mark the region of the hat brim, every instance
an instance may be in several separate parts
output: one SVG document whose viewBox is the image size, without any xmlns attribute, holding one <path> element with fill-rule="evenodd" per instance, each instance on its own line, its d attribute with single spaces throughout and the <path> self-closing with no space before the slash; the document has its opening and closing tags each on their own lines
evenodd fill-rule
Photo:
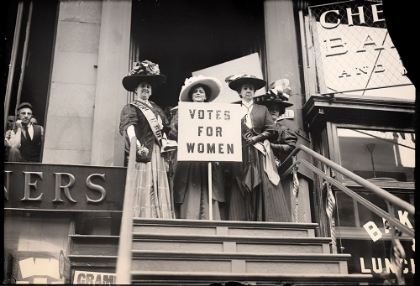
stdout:
<svg viewBox="0 0 420 286">
<path fill-rule="evenodd" d="M 288 107 L 293 106 L 293 103 L 287 102 L 288 101 L 272 100 L 265 100 L 261 101 L 258 101 L 255 103 L 267 106 L 270 105 L 278 105 L 284 107 Z"/>
<path fill-rule="evenodd" d="M 167 77 L 161 74 L 160 74 L 158 75 L 129 75 L 124 77 L 122 81 L 122 83 L 124 87 L 127 91 L 135 91 L 135 90 L 142 81 L 144 81 L 157 85 L 165 83 Z"/>
<path fill-rule="evenodd" d="M 254 86 L 255 90 L 259 90 L 260 89 L 266 85 L 266 81 L 261 79 L 255 78 L 239 78 L 229 83 L 229 87 L 233 90 L 237 91 L 239 87 L 240 87 L 245 84 L 251 84 Z"/>
<path fill-rule="evenodd" d="M 219 96 L 221 89 L 221 84 L 215 80 L 209 77 L 205 77 L 207 78 L 200 79 L 193 82 L 187 86 L 183 86 L 183 87 L 180 93 L 179 100 L 180 101 L 185 101 L 183 102 L 192 101 L 192 100 L 188 95 L 192 87 L 196 86 L 196 85 L 200 84 L 204 85 L 208 87 L 210 91 L 210 96 L 206 94 L 207 98 L 207 102 L 211 102 Z"/>
</svg>

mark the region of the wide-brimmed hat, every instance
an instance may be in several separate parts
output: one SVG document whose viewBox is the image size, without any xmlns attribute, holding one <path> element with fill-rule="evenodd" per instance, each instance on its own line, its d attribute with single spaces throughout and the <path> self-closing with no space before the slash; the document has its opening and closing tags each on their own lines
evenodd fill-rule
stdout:
<svg viewBox="0 0 420 286">
<path fill-rule="evenodd" d="M 289 81 L 286 79 L 281 79 L 283 80 L 278 80 L 274 82 L 270 85 L 270 88 L 266 94 L 261 96 L 257 98 L 255 98 L 255 102 L 259 104 L 266 105 L 275 105 L 275 104 L 282 107 L 289 107 L 293 105 L 293 103 L 288 102 L 291 91 Z"/>
<path fill-rule="evenodd" d="M 166 80 L 166 76 L 160 73 L 159 65 L 147 60 L 140 62 L 134 62 L 133 68 L 128 75 L 123 78 L 122 83 L 125 89 L 129 91 L 134 91 L 142 81 L 145 81 L 155 85 L 163 84 Z"/>
<path fill-rule="evenodd" d="M 16 110 L 18 111 L 23 108 L 28 108 L 32 110 L 33 110 L 33 108 L 31 104 L 27 102 L 23 102 L 19 104 Z"/>
<path fill-rule="evenodd" d="M 188 95 L 192 87 L 197 86 L 195 85 L 201 84 L 205 86 L 207 86 L 210 91 L 210 94 L 206 94 L 207 98 L 207 101 L 210 102 L 217 98 L 220 93 L 221 89 L 221 82 L 216 78 L 207 76 L 199 75 L 198 76 L 194 76 L 186 79 L 183 86 L 182 86 L 179 98 L 180 101 L 191 101 L 191 99 Z"/>
<path fill-rule="evenodd" d="M 248 74 L 241 74 L 239 75 L 233 75 L 226 77 L 225 81 L 226 81 L 231 89 L 236 91 L 244 84 L 252 84 L 256 90 L 260 89 L 266 85 L 266 81 L 262 79 L 256 77 L 256 76 Z"/>
</svg>

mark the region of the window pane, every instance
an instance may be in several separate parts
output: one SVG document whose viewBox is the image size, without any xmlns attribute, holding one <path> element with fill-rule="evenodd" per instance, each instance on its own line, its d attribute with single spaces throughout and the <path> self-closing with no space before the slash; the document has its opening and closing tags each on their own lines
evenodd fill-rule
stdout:
<svg viewBox="0 0 420 286">
<path fill-rule="evenodd" d="M 370 221 L 373 221 L 381 230 L 386 228 L 385 227 L 382 217 L 372 212 L 368 209 L 359 203 L 358 204 L 359 218 L 361 226 Z M 394 207 L 394 215 L 396 219 L 399 219 L 402 224 L 404 224 L 410 228 L 413 228 L 414 224 L 414 216 L 402 210 L 399 210 L 398 207 Z M 388 212 L 388 208 L 386 202 L 373 193 L 365 193 L 358 193 L 366 199 L 387 212 Z M 407 202 L 410 202 L 409 194 L 392 194 Z"/>
<path fill-rule="evenodd" d="M 338 215 L 336 225 L 342 227 L 355 227 L 355 214 L 353 200 L 351 197 L 344 193 L 340 191 L 336 191 L 336 203 L 338 211 Z"/>
<path fill-rule="evenodd" d="M 415 150 L 415 133 L 410 133 L 386 131 L 388 132 L 358 129 L 337 128 L 340 149 L 341 165 L 358 175 L 366 179 L 377 179 L 390 180 L 404 182 L 414 182 Z"/>
</svg>

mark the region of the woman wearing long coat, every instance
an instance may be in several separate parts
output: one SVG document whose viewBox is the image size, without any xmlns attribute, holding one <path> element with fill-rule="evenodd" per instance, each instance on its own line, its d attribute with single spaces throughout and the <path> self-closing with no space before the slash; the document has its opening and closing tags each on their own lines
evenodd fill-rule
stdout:
<svg viewBox="0 0 420 286">
<path fill-rule="evenodd" d="M 284 194 L 277 171 L 273 153 L 271 149 L 269 139 L 275 138 L 278 134 L 277 129 L 266 107 L 262 105 L 254 104 L 254 99 L 255 91 L 265 86 L 266 82 L 252 75 L 239 75 L 226 78 L 230 88 L 238 92 L 241 99 L 241 105 L 242 159 L 242 163 L 231 163 L 231 184 L 229 200 L 229 220 L 248 221 L 280 221 L 285 222 L 291 220 L 289 207 Z"/>
<path fill-rule="evenodd" d="M 120 118 L 120 132 L 126 139 L 126 155 L 128 153 L 130 146 L 131 139 L 135 138 L 137 147 L 135 169 L 135 186 L 133 202 L 133 217 L 156 218 L 174 218 L 173 208 L 165 163 L 161 153 L 162 142 L 165 129 L 169 128 L 169 123 L 162 109 L 149 99 L 156 86 L 165 82 L 166 77 L 160 74 L 159 66 L 149 61 L 136 62 L 132 71 L 128 75 L 123 78 L 123 85 L 126 90 L 131 91 L 135 93 L 135 100 L 123 107 Z"/>
<path fill-rule="evenodd" d="M 281 116 L 285 113 L 287 107 L 293 106 L 293 103 L 289 102 L 289 95 L 283 86 L 281 79 L 272 83 L 268 92 L 257 99 L 256 103 L 266 106 L 276 126 L 279 135 L 271 141 L 270 145 L 276 158 L 276 162 L 279 166 L 296 147 L 297 137 L 295 133 L 283 123 L 285 119 Z"/>
<path fill-rule="evenodd" d="M 176 164 L 173 186 L 175 209 L 176 217 L 182 219 L 209 220 L 209 214 L 208 169 L 208 162 L 198 162 L 178 161 Z M 186 102 L 211 102 L 219 95 L 221 88 L 221 82 L 214 77 L 194 76 L 185 80 L 185 83 L 181 90 L 179 100 Z M 222 170 L 218 162 L 212 162 L 211 166 L 212 170 L 212 216 L 214 220 L 220 220 L 226 217 L 223 214 L 225 198 L 225 192 L 223 180 Z M 169 133 L 169 139 L 177 140 L 178 136 L 178 112 L 174 117 L 171 124 L 171 130 Z"/>
</svg>

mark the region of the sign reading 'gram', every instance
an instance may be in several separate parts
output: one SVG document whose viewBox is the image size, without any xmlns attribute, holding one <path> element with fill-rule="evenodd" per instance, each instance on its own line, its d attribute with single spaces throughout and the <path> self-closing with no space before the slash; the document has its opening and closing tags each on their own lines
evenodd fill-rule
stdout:
<svg viewBox="0 0 420 286">
<path fill-rule="evenodd" d="M 242 156 L 240 116 L 240 105 L 232 104 L 214 103 L 179 102 L 178 111 L 178 161 L 205 161 L 209 162 L 216 161 L 225 161 L 238 162 L 242 161 Z"/>
</svg>

